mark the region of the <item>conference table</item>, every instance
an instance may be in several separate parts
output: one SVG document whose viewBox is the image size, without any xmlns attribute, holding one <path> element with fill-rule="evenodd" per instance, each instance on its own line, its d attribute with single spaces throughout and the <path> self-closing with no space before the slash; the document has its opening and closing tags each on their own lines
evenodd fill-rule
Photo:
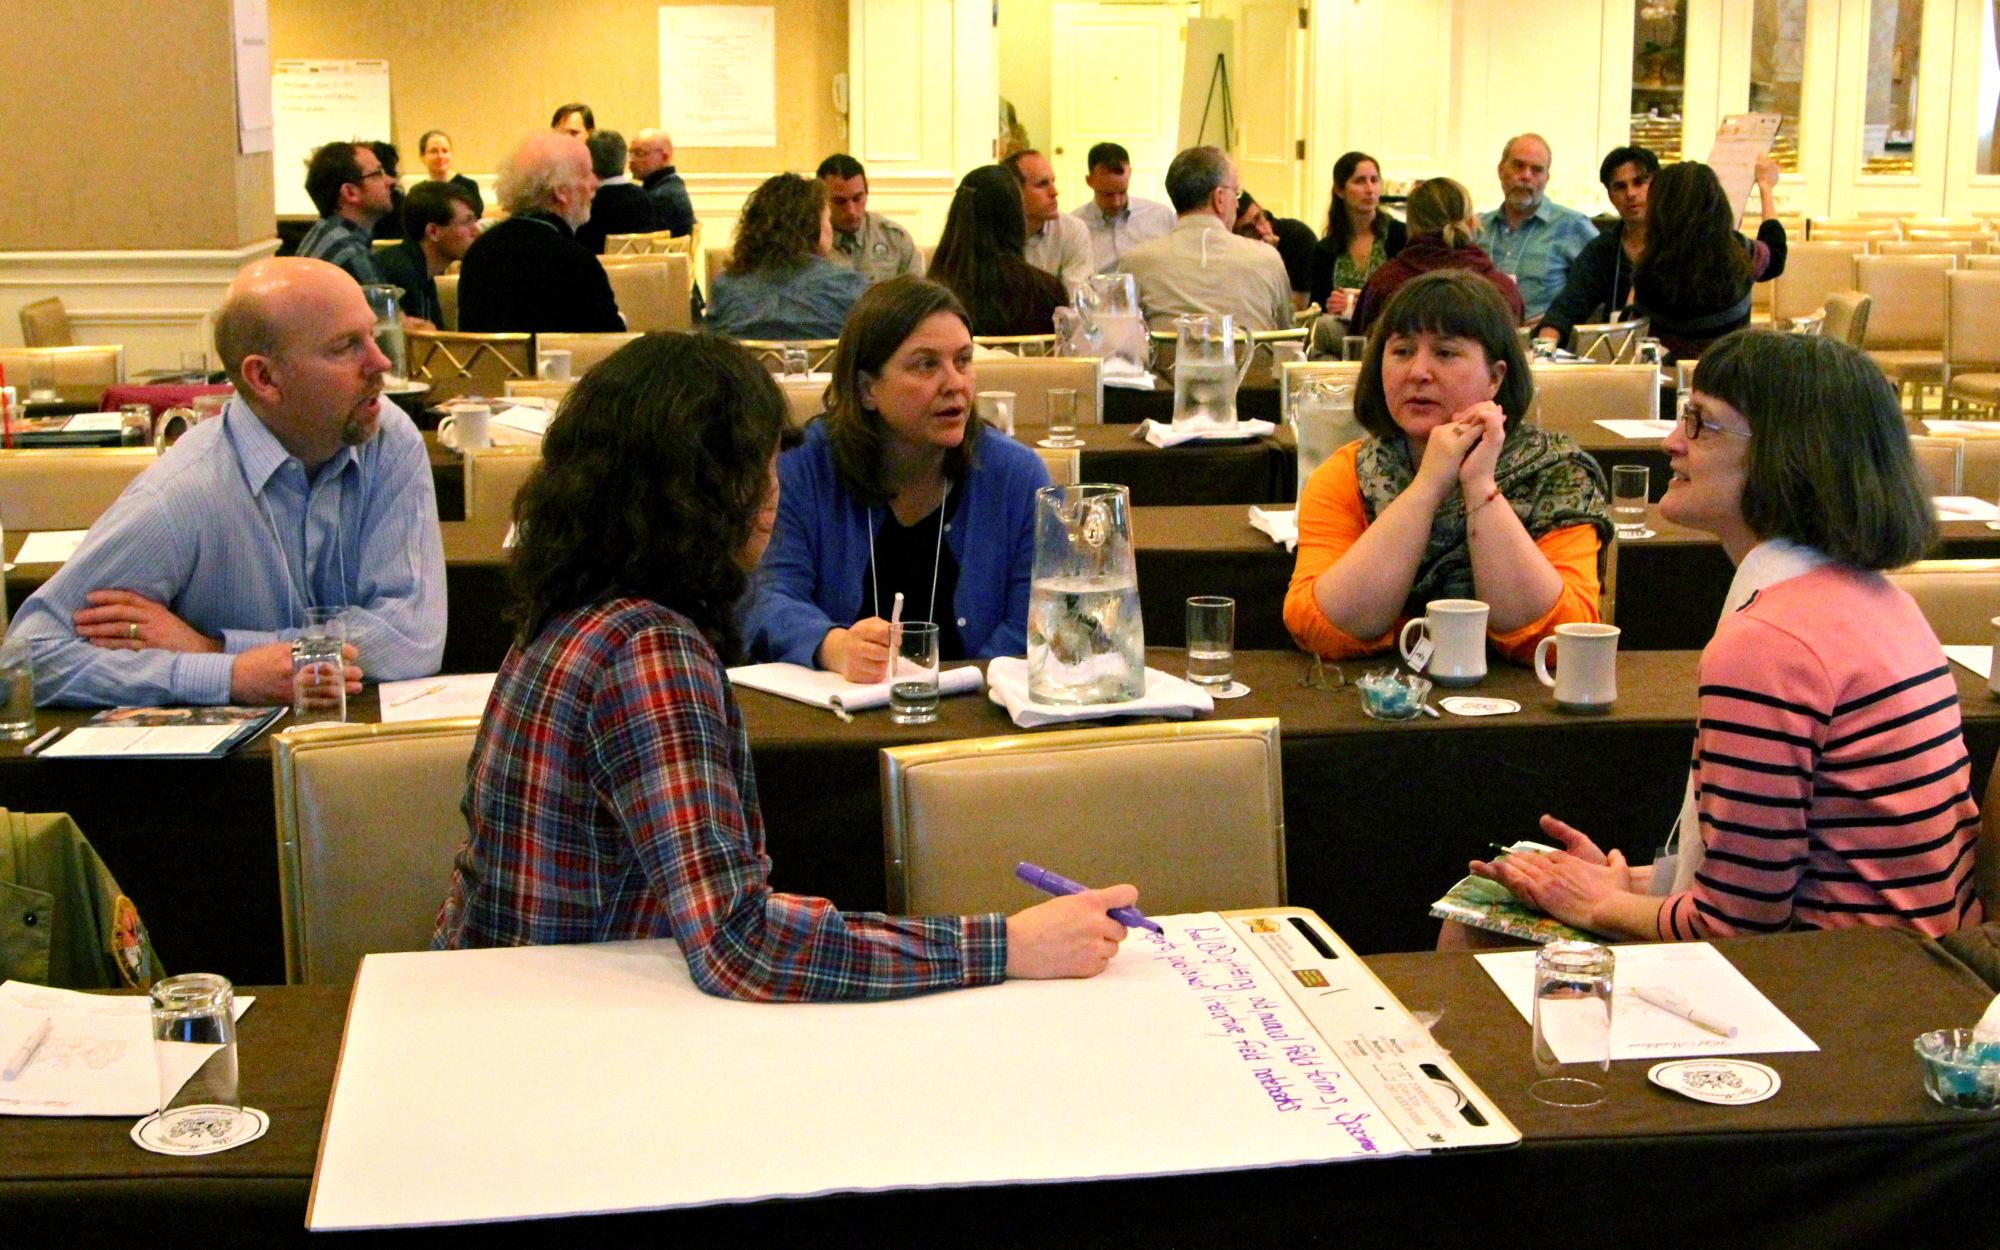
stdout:
<svg viewBox="0 0 2000 1250">
<path fill-rule="evenodd" d="M 1667 1236 L 1693 1244 L 1849 1246 L 1981 1243 L 2000 1162 L 2000 1115 L 1943 1109 L 1922 1094 L 1910 1040 L 1920 1032 L 1974 1021 L 1993 990 L 1936 946 L 1904 932 L 1864 929 L 1721 940 L 1716 947 L 1819 1046 L 1818 1051 L 1757 1056 L 1783 1079 L 1775 1097 L 1743 1107 L 1700 1104 L 1648 1084 L 1646 1060 L 1614 1063 L 1601 1106 L 1575 1111 L 1532 1101 L 1528 1026 L 1469 955 L 1430 952 L 1368 957 L 1369 968 L 1410 1008 L 1442 1012 L 1434 1034 L 1523 1134 L 1518 1148 L 1132 1180 L 850 1194 L 535 1224 L 532 1233 L 705 1244 L 925 1244 L 1109 1246 L 1447 1242 L 1474 1220 L 1520 1244 L 1655 1244 Z M 241 1095 L 272 1118 L 265 1137 L 229 1152 L 189 1159 L 146 1153 L 131 1143 L 124 1118 L 0 1118 L 0 1224 L 15 1245 L 97 1243 L 189 1229 L 217 1245 L 300 1239 L 348 1003 L 347 987 L 249 988 L 258 1000 L 240 1022 Z M 1115 1131 L 1116 1108 L 1049 1109 L 1050 1132 Z M 402 1235 L 490 1244 L 498 1229 L 474 1226 Z M 784 1142 L 784 1125 L 748 1110 L 739 1130 Z M 523 1131 L 560 1108 L 524 1109 Z M 685 1130 L 663 1107 L 663 1131 Z"/>
</svg>

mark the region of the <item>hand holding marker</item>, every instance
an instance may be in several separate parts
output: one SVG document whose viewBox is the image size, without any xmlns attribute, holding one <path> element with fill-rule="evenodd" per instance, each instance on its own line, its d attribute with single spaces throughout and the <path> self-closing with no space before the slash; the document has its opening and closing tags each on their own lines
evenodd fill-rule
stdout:
<svg viewBox="0 0 2000 1250">
<path fill-rule="evenodd" d="M 1090 888 L 1025 860 L 1017 864 L 1015 875 L 1026 884 L 1055 896 L 1067 896 L 1083 892 Z M 1162 927 L 1148 918 L 1135 907 L 1125 906 L 1108 910 L 1110 917 L 1129 927 L 1143 928 L 1155 933 L 1164 933 Z"/>
</svg>

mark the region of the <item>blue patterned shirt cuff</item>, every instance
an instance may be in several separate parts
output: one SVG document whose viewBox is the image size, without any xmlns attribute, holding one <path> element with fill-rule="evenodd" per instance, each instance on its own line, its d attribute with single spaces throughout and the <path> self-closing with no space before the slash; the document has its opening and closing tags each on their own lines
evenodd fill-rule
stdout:
<svg viewBox="0 0 2000 1250">
<path fill-rule="evenodd" d="M 232 656 L 265 644 L 288 640 L 288 635 L 283 632 L 224 628 L 221 632 L 224 653 Z"/>
<path fill-rule="evenodd" d="M 987 913 L 963 917 L 960 939 L 962 985 L 969 987 L 1000 983 L 1005 979 L 1007 952 L 1005 917 L 999 913 Z"/>
<path fill-rule="evenodd" d="M 190 652 L 177 654 L 173 665 L 171 683 L 175 699 L 179 702 L 196 705 L 217 705 L 229 703 L 230 679 L 235 657 L 227 653 Z"/>
</svg>

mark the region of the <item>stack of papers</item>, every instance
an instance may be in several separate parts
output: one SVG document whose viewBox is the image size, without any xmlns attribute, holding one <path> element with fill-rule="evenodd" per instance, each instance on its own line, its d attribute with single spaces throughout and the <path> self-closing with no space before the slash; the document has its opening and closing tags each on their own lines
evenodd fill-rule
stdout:
<svg viewBox="0 0 2000 1250">
<path fill-rule="evenodd" d="M 250 739 L 285 713 L 286 708 L 218 706 L 195 708 L 117 708 L 98 713 L 90 724 L 75 729 L 39 753 L 39 758 L 219 758 Z"/>
<path fill-rule="evenodd" d="M 47 1018 L 53 1028 L 15 1079 L 0 1082 L 0 1114 L 51 1116 L 145 1116 L 159 1109 L 161 1088 L 151 1031 L 149 998 L 78 993 L 11 980 L 0 984 L 0 1037 L 25 1036 Z M 178 1090 L 219 1047 L 185 1045 L 172 1059 L 173 1089 Z M 234 999 L 234 1014 L 239 1020 L 255 999 L 240 995 Z"/>
<path fill-rule="evenodd" d="M 776 662 L 733 667 L 726 671 L 736 685 L 828 709 L 850 712 L 886 707 L 890 701 L 890 682 L 854 683 L 835 673 Z M 948 696 L 978 691 L 985 683 L 979 667 L 970 665 L 939 671 L 940 696 Z"/>
<path fill-rule="evenodd" d="M 989 698 L 1006 709 L 1017 726 L 1024 728 L 1125 716 L 1149 716 L 1170 719 L 1192 719 L 1196 711 L 1207 713 L 1214 711 L 1214 702 L 1210 692 L 1186 680 L 1148 667 L 1145 671 L 1145 693 L 1136 699 L 1118 703 L 1074 706 L 1034 702 L 1030 697 L 1027 663 L 1023 657 L 1001 657 L 988 663 Z"/>
</svg>

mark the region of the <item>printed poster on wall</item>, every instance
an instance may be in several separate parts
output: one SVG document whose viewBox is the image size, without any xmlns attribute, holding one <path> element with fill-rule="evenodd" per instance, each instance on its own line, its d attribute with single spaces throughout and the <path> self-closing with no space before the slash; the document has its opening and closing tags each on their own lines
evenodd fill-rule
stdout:
<svg viewBox="0 0 2000 1250">
<path fill-rule="evenodd" d="M 268 43 L 268 12 L 265 0 L 234 0 L 232 18 L 234 41 L 234 66 L 239 135 L 239 152 L 246 155 L 271 151 L 273 146 L 273 112 Z"/>
<path fill-rule="evenodd" d="M 775 8 L 768 7 L 704 6 L 659 8 L 661 126 L 672 134 L 677 147 L 775 147 Z"/>
</svg>

